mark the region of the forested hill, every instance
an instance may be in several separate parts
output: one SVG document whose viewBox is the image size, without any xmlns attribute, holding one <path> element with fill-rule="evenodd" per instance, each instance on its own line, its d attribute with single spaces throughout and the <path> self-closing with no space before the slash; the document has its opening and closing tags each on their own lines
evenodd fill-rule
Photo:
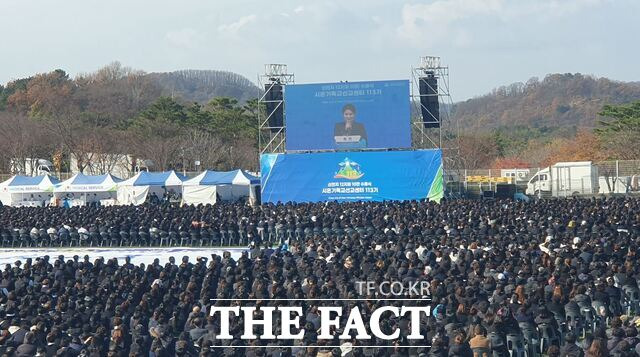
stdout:
<svg viewBox="0 0 640 357">
<path fill-rule="evenodd" d="M 238 168 L 257 169 L 256 115 L 261 109 L 256 99 L 260 91 L 249 79 L 233 73 L 218 71 L 187 70 L 165 73 L 145 73 L 114 62 L 91 73 L 80 74 L 72 78 L 63 70 L 59 69 L 12 81 L 0 86 L 0 172 L 10 172 L 12 159 L 59 157 L 59 171 L 64 169 L 62 162 L 73 155 L 81 163 L 86 164 L 96 156 L 107 158 L 114 153 L 123 153 L 154 162 L 153 170 L 161 171 L 169 169 L 193 170 L 197 160 L 201 167 L 223 170 Z M 631 103 L 640 100 L 640 83 L 627 83 L 577 74 L 551 74 L 540 81 L 535 79 L 498 88 L 489 94 L 455 104 L 452 112 L 459 119 L 462 140 L 457 141 L 462 168 L 495 168 L 497 160 L 508 159 L 511 168 L 515 158 L 524 165 L 552 162 L 590 160 L 597 158 L 637 159 L 640 154 L 640 126 L 624 117 L 636 107 L 605 107 L 605 104 Z M 614 118 L 626 120 L 595 131 L 590 130 L 604 117 L 597 115 L 604 109 Z M 580 148 L 575 155 L 567 155 L 574 148 Z M 105 164 L 99 173 L 108 172 Z"/>
<path fill-rule="evenodd" d="M 241 167 L 255 170 L 257 151 L 256 123 L 258 88 L 246 78 L 230 72 L 193 70 L 185 70 L 167 73 L 148 73 L 130 68 L 115 62 L 95 71 L 71 77 L 62 69 L 37 74 L 0 85 L 0 123 L 4 129 L 0 133 L 0 173 L 10 172 L 12 159 L 43 158 L 53 160 L 54 153 L 58 160 L 58 170 L 68 169 L 65 162 L 73 155 L 84 170 L 89 162 L 95 163 L 96 157 L 109 158 L 115 153 L 128 155 L 153 162 L 152 170 L 163 171 L 169 169 L 194 170 L 196 161 L 205 168 L 228 170 Z M 108 173 L 107 163 L 99 168 L 90 173 Z"/>
<path fill-rule="evenodd" d="M 259 94 L 259 90 L 257 86 L 248 79 L 240 75 L 231 72 L 211 70 L 180 70 L 178 71 L 163 73 L 150 73 L 147 76 L 156 82 L 162 89 L 163 95 L 172 96 L 178 96 L 189 102 L 196 102 L 204 104 L 208 102 L 215 97 L 229 97 L 234 98 L 241 102 L 245 102 L 250 99 L 256 98 Z"/>
<path fill-rule="evenodd" d="M 460 127 L 464 130 L 481 130 L 486 131 L 497 129 L 504 131 L 532 128 L 541 132 L 572 135 L 577 128 L 593 128 L 599 119 L 598 114 L 602 109 L 604 104 L 626 103 L 640 99 L 640 82 L 621 82 L 584 75 L 579 74 L 549 74 L 541 81 L 534 77 L 525 83 L 516 83 L 495 89 L 492 93 L 455 104 L 453 114 L 459 121 Z"/>
<path fill-rule="evenodd" d="M 68 88 L 61 92 L 72 92 L 85 97 L 81 102 L 98 102 L 107 107 L 105 113 L 111 109 L 118 111 L 123 104 L 127 106 L 134 101 L 138 111 L 161 96 L 171 97 L 181 102 L 188 103 L 196 102 L 203 105 L 218 97 L 226 97 L 235 99 L 240 103 L 244 103 L 259 96 L 259 88 L 252 82 L 244 76 L 232 72 L 213 70 L 180 70 L 171 72 L 155 73 L 147 73 L 123 66 L 118 62 L 114 62 L 92 73 L 81 74 L 71 80 L 64 70 L 56 70 L 46 74 L 35 74 L 31 77 L 15 80 L 5 84 L 0 84 L 0 112 L 10 106 L 9 98 L 16 93 L 22 91 L 26 92 L 28 87 L 39 87 L 30 89 L 31 93 L 26 97 L 54 95 L 63 82 L 50 80 L 59 77 L 53 74 L 58 73 L 65 81 L 72 80 L 68 84 Z M 41 91 L 39 86 L 33 86 L 33 83 L 44 79 L 47 85 Z M 27 103 L 20 103 L 14 98 L 14 107 Z M 129 115 L 138 114 L 134 109 Z M 43 93 L 45 89 L 50 93 Z M 135 97 L 133 101 L 130 97 Z"/>
</svg>

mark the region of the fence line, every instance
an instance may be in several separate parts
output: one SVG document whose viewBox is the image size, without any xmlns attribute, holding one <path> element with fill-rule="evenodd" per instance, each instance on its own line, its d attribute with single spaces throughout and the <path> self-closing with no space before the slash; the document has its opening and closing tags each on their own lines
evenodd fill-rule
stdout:
<svg viewBox="0 0 640 357">
<path fill-rule="evenodd" d="M 567 196 L 588 191 L 592 194 L 640 194 L 640 160 L 616 160 L 614 161 L 602 161 L 592 162 L 597 178 L 592 180 L 585 177 L 560 178 L 555 177 L 549 183 L 552 187 L 547 191 L 557 191 L 557 196 Z M 499 183 L 515 183 L 517 192 L 533 194 L 537 192 L 527 192 L 533 178 L 537 176 L 537 180 L 542 181 L 548 178 L 543 171 L 549 168 L 541 167 L 494 169 L 481 169 L 449 168 L 445 167 L 444 174 L 444 182 L 449 193 L 472 193 L 480 194 L 484 191 L 495 191 Z M 61 181 L 68 179 L 76 173 L 70 172 L 53 174 Z M 201 171 L 180 172 L 190 178 L 197 176 Z M 0 182 L 7 180 L 15 174 L 0 173 Z M 128 177 L 119 177 L 125 179 L 132 177 L 136 173 L 129 173 Z"/>
<path fill-rule="evenodd" d="M 540 195 L 539 191 L 554 196 L 570 196 L 578 194 L 640 194 L 640 160 L 616 160 L 612 161 L 592 161 L 593 170 L 573 171 L 569 170 L 561 171 L 564 166 L 560 163 L 553 165 L 554 169 L 549 172 L 549 167 L 540 167 L 493 169 L 445 168 L 445 183 L 449 193 L 472 193 L 480 194 L 484 191 L 495 191 L 498 184 L 505 183 L 515 184 L 517 191 L 531 195 Z M 549 186 L 543 188 L 543 183 Z M 554 173 L 556 177 L 551 177 Z"/>
</svg>

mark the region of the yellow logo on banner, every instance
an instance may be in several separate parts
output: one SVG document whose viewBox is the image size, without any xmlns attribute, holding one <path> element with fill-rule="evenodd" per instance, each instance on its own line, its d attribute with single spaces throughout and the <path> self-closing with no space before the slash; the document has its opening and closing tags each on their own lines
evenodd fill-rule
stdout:
<svg viewBox="0 0 640 357">
<path fill-rule="evenodd" d="M 339 163 L 340 169 L 335 175 L 334 178 L 342 178 L 351 180 L 355 180 L 360 178 L 365 175 L 360 170 L 359 164 L 346 158 L 343 162 Z"/>
</svg>

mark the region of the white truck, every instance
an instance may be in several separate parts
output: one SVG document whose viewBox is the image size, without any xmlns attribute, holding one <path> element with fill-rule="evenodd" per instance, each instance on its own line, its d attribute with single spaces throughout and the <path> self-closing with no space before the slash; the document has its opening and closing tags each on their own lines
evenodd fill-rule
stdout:
<svg viewBox="0 0 640 357">
<path fill-rule="evenodd" d="M 32 158 L 28 158 L 22 159 L 14 158 L 10 160 L 11 170 L 12 174 L 19 174 L 29 176 L 38 176 L 47 174 L 51 174 L 53 171 L 53 165 L 50 161 L 45 159 Z"/>
<path fill-rule="evenodd" d="M 597 194 L 599 191 L 599 180 L 597 167 L 593 165 L 591 161 L 583 161 L 579 162 L 560 162 L 539 171 L 532 176 L 527 185 L 526 194 L 540 197 L 544 196 L 561 197 L 589 194 Z"/>
</svg>

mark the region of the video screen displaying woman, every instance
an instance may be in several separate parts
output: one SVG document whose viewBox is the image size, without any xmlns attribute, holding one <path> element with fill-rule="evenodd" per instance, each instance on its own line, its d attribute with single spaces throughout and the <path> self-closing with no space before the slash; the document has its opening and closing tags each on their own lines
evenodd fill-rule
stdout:
<svg viewBox="0 0 640 357">
<path fill-rule="evenodd" d="M 334 139 L 336 146 L 341 147 L 347 146 L 360 148 L 367 147 L 367 134 L 364 126 L 362 123 L 356 122 L 356 107 L 352 104 L 345 104 L 342 108 L 343 121 L 335 124 L 334 131 Z"/>
</svg>

